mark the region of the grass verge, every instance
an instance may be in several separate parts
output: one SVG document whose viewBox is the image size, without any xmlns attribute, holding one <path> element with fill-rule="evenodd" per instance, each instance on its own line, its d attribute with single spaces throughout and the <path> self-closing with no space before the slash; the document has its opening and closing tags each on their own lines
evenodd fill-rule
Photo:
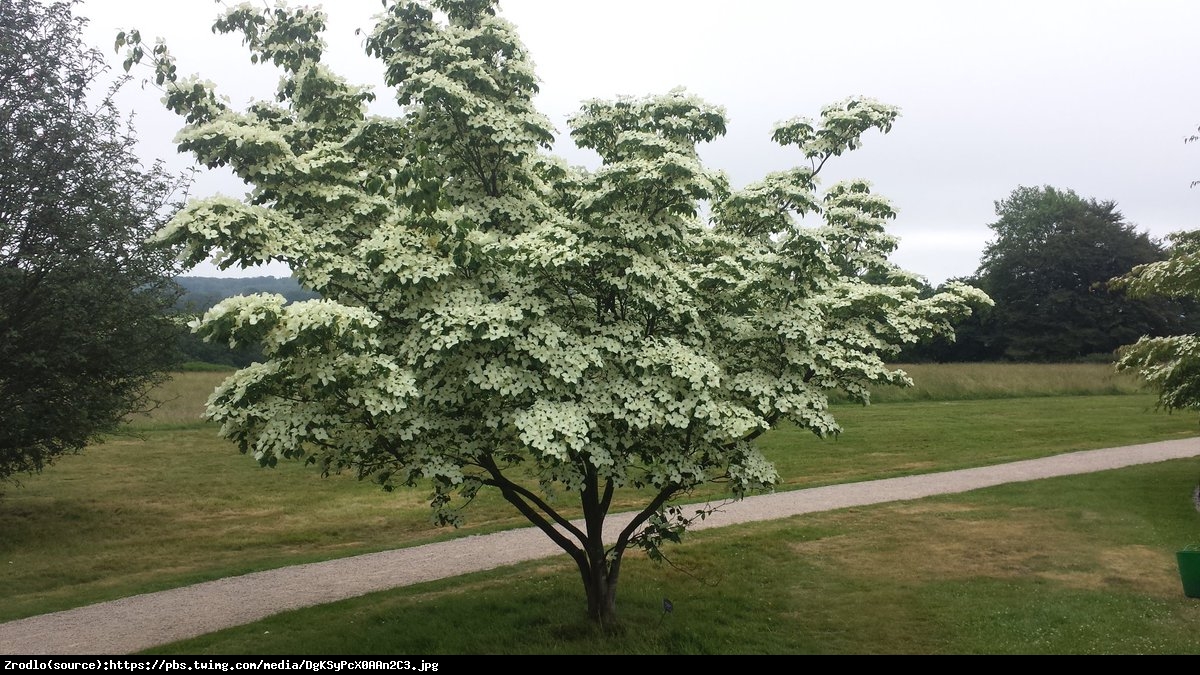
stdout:
<svg viewBox="0 0 1200 675">
<path fill-rule="evenodd" d="M 671 551 L 671 565 L 657 564 L 635 554 L 627 559 L 619 597 L 623 626 L 614 634 L 602 635 L 583 618 L 584 601 L 575 570 L 562 557 L 390 591 L 298 611 L 149 651 L 154 654 L 402 654 L 427 656 L 483 654 L 664 654 L 883 654 L 1195 654 L 1200 652 L 1200 601 L 1183 597 L 1172 554 L 1182 543 L 1200 538 L 1200 523 L 1187 498 L 1199 469 L 1192 459 L 1098 473 L 1013 484 L 956 495 L 844 510 L 693 533 Z M 673 612 L 663 613 L 663 597 L 672 600 Z"/>
</svg>

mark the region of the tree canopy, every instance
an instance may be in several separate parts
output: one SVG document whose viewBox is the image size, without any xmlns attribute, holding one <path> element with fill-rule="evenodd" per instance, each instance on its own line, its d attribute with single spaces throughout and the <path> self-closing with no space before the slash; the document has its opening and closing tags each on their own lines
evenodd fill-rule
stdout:
<svg viewBox="0 0 1200 675">
<path fill-rule="evenodd" d="M 290 277 L 214 277 L 180 276 L 175 279 L 182 291 L 173 308 L 181 316 L 198 317 L 215 305 L 229 297 L 257 293 L 279 294 L 288 302 L 293 302 L 318 298 L 316 294 L 300 287 L 296 280 Z M 193 362 L 224 366 L 244 367 L 263 358 L 259 344 L 245 344 L 231 349 L 228 344 L 208 341 L 189 331 L 184 330 L 179 333 L 180 358 L 186 363 Z"/>
<path fill-rule="evenodd" d="M 76 451 L 119 426 L 126 414 L 145 405 L 149 389 L 174 361 L 174 345 L 179 331 L 166 314 L 177 292 L 170 280 L 176 270 L 173 251 L 146 247 L 146 238 L 161 228 L 183 182 L 156 167 L 142 168 L 135 150 L 135 140 L 110 99 L 117 83 L 102 88 L 103 56 L 80 41 L 81 20 L 72 15 L 73 3 L 6 0 L 0 4 L 0 365 L 0 480 L 39 471 L 57 456 Z"/>
<path fill-rule="evenodd" d="M 1123 346 L 1119 351 L 1118 370 L 1135 370 L 1158 392 L 1160 405 L 1165 409 L 1200 409 L 1200 338 L 1194 333 L 1159 337 L 1143 336 L 1135 343 Z M 1113 280 L 1113 285 L 1126 290 L 1133 297 L 1164 297 L 1200 301 L 1200 230 L 1176 232 L 1169 237 L 1171 245 L 1168 259 L 1137 266 L 1129 272 Z"/>
<path fill-rule="evenodd" d="M 722 481 L 732 497 L 772 485 L 777 475 L 753 442 L 778 424 L 792 423 L 822 435 L 838 432 L 825 393 L 841 388 L 865 403 L 871 386 L 909 382 L 884 362 L 900 346 L 944 332 L 988 297 L 960 283 L 922 299 L 915 278 L 888 261 L 897 241 L 884 229 L 894 209 L 864 181 L 845 181 L 820 190 L 817 177 L 826 162 L 859 146 L 864 132 L 891 129 L 897 109 L 859 97 L 827 106 L 817 120 L 798 118 L 778 124 L 773 137 L 807 162 L 739 189 L 702 163 L 696 147 L 725 133 L 724 111 L 681 90 L 645 97 L 587 101 L 569 122 L 571 139 L 601 157 L 598 169 L 570 166 L 551 153 L 557 132 L 533 104 L 538 82 L 526 49 L 492 0 L 389 1 L 364 44 L 383 63 L 401 113 L 390 117 L 369 112 L 376 94 L 333 73 L 322 60 L 324 17 L 318 9 L 234 7 L 215 22 L 216 31 L 242 34 L 252 62 L 273 64 L 284 72 L 275 97 L 238 112 L 201 79 L 180 76 L 166 44 L 147 45 L 134 29 L 117 36 L 131 64 L 148 60 L 168 106 L 186 121 L 177 143 L 208 166 L 227 166 L 253 187 L 246 199 L 215 197 L 191 202 L 158 236 L 195 264 L 216 252 L 223 266 L 282 261 L 321 299 L 284 305 L 282 296 L 263 294 L 227 299 L 194 326 L 211 340 L 262 343 L 266 360 L 235 373 L 211 397 L 208 413 L 224 434 L 266 466 L 282 458 L 303 458 L 327 471 L 350 469 L 387 487 L 432 483 L 435 521 L 454 524 L 479 490 L 495 489 L 575 560 L 587 592 L 589 617 L 612 621 L 622 555 L 632 545 L 657 553 L 705 510 L 685 511 L 679 502 L 704 481 Z M 801 225 L 803 214 L 821 218 L 821 226 Z"/>
<path fill-rule="evenodd" d="M 984 250 L 976 275 L 968 281 L 988 293 L 996 307 L 969 320 L 960 328 L 959 341 L 947 351 L 960 360 L 999 359 L 1030 361 L 1069 361 L 1099 354 L 1109 356 L 1119 347 L 1144 335 L 1165 335 L 1185 330 L 1198 319 L 1190 306 L 1158 298 L 1131 298 L 1109 287 L 1107 281 L 1140 265 L 1164 258 L 1163 246 L 1125 220 L 1114 202 L 1083 198 L 1069 189 L 1021 186 L 996 204 L 997 220 L 989 225 L 995 235 Z"/>
</svg>

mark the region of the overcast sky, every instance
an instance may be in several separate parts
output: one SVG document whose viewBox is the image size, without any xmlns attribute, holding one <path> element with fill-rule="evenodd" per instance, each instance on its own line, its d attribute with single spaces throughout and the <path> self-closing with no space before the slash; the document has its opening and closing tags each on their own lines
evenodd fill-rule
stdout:
<svg viewBox="0 0 1200 675">
<path fill-rule="evenodd" d="M 1084 197 L 1115 201 L 1128 222 L 1156 237 L 1200 226 L 1200 189 L 1188 185 L 1200 176 L 1200 146 L 1182 142 L 1200 123 L 1200 90 L 1192 79 L 1200 59 L 1200 3 L 1193 0 L 837 0 L 500 0 L 501 14 L 517 25 L 543 80 L 538 106 L 565 133 L 565 120 L 585 99 L 662 93 L 680 86 L 728 110 L 729 134 L 700 150 L 708 165 L 726 170 L 739 186 L 804 159 L 770 142 L 772 124 L 797 115 L 816 117 L 823 106 L 851 96 L 868 96 L 902 108 L 901 117 L 888 135 L 870 133 L 861 149 L 830 163 L 823 184 L 842 178 L 866 178 L 900 210 L 892 230 L 902 240 L 894 261 L 934 283 L 973 273 L 991 233 L 995 203 L 1020 185 L 1072 189 Z M 279 73 L 266 66 L 252 66 L 237 37 L 213 35 L 209 26 L 223 7 L 209 0 L 85 0 L 76 12 L 90 21 L 84 37 L 120 63 L 111 46 L 117 30 L 137 27 L 148 42 L 162 36 L 176 55 L 179 71 L 212 80 L 236 104 L 272 97 Z M 329 4 L 328 63 L 353 81 L 379 85 L 380 99 L 387 99 L 377 62 L 365 58 L 356 28 L 368 29 L 381 6 L 378 0 L 344 0 Z M 186 166 L 170 142 L 181 121 L 160 109 L 157 91 L 133 85 L 122 96 L 122 105 L 135 113 L 145 154 Z M 194 196 L 220 192 L 240 197 L 244 188 L 225 173 L 200 179 Z M 574 163 L 591 163 L 593 158 L 570 147 L 568 139 L 555 149 Z M 235 274 L 287 274 L 287 269 L 269 267 Z M 200 266 L 192 274 L 219 274 L 210 266 Z"/>
</svg>

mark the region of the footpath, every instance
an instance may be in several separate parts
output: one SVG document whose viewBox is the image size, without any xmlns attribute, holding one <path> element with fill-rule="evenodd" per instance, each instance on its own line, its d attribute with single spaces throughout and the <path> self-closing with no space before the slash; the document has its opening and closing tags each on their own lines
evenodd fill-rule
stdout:
<svg viewBox="0 0 1200 675">
<path fill-rule="evenodd" d="M 111 601 L 0 624 L 0 655 L 80 655 L 127 654 L 259 620 L 275 614 L 375 592 L 565 554 L 535 527 L 469 537 L 444 542 L 265 571 Z M 698 530 L 794 516 L 802 514 L 969 491 L 1003 484 L 1116 469 L 1130 466 L 1200 456 L 1200 437 L 1122 447 L 1071 453 L 992 466 L 814 488 L 756 496 L 728 504 L 691 529 Z M 626 524 L 630 515 L 611 515 L 606 538 Z"/>
</svg>

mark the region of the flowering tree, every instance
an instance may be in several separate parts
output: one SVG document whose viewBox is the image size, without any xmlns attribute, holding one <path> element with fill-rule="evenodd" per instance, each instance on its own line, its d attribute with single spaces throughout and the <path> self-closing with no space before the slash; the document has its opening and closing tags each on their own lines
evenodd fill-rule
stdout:
<svg viewBox="0 0 1200 675">
<path fill-rule="evenodd" d="M 577 562 L 593 620 L 612 622 L 622 555 L 633 545 L 657 554 L 660 542 L 677 538 L 690 520 L 677 501 L 703 482 L 725 481 L 733 497 L 772 485 L 777 473 L 754 446 L 755 439 L 786 420 L 822 435 L 838 432 L 825 393 L 838 388 L 865 402 L 871 385 L 908 382 L 883 362 L 900 345 L 942 332 L 987 296 L 963 285 L 922 300 L 916 280 L 887 261 L 896 241 L 883 229 L 894 210 L 863 181 L 842 182 L 819 194 L 816 176 L 826 161 L 858 146 L 864 131 L 889 129 L 898 111 L 871 100 L 849 100 L 826 108 L 817 122 L 797 118 L 775 128 L 774 140 L 797 149 L 809 163 L 738 190 L 701 163 L 695 147 L 725 132 L 724 112 L 680 91 L 647 98 L 587 102 L 569 123 L 573 140 L 603 158 L 595 171 L 567 165 L 549 153 L 555 129 L 531 104 L 538 82 L 525 49 L 492 0 L 406 0 L 389 4 L 366 41 L 367 53 L 382 59 L 402 115 L 370 116 L 371 91 L 349 84 L 321 64 L 323 15 L 307 9 L 235 7 L 215 22 L 216 30 L 241 33 L 254 61 L 273 63 L 284 71 L 275 103 L 257 103 L 240 113 L 218 98 L 209 83 L 179 77 L 166 45 L 144 46 L 135 30 L 120 34 L 131 64 L 149 57 L 168 106 L 187 120 L 177 142 L 209 167 L 228 166 L 254 188 L 244 201 L 219 197 L 192 202 L 159 236 L 182 247 L 191 265 L 216 253 L 224 266 L 281 261 L 324 299 L 290 304 L 271 294 L 232 298 L 213 308 L 194 328 L 209 339 L 261 343 L 268 358 L 231 376 L 211 397 L 207 415 L 263 465 L 302 457 L 328 471 L 350 468 L 388 487 L 430 482 L 436 521 L 457 524 L 461 507 L 481 489 L 493 488 Z M 640 498 L 631 517 L 608 518 L 621 494 Z M 805 213 L 824 218 L 819 228 L 799 224 Z"/>
<path fill-rule="evenodd" d="M 1146 337 L 1119 349 L 1118 370 L 1135 370 L 1159 393 L 1159 405 L 1166 410 L 1183 409 L 1200 409 L 1200 340 L 1195 333 L 1163 337 Z M 1151 297 L 1156 296 L 1200 301 L 1200 230 L 1173 233 L 1169 238 L 1171 245 L 1168 259 L 1137 266 L 1125 275 L 1113 280 L 1113 285 L 1136 297 Z"/>
</svg>

